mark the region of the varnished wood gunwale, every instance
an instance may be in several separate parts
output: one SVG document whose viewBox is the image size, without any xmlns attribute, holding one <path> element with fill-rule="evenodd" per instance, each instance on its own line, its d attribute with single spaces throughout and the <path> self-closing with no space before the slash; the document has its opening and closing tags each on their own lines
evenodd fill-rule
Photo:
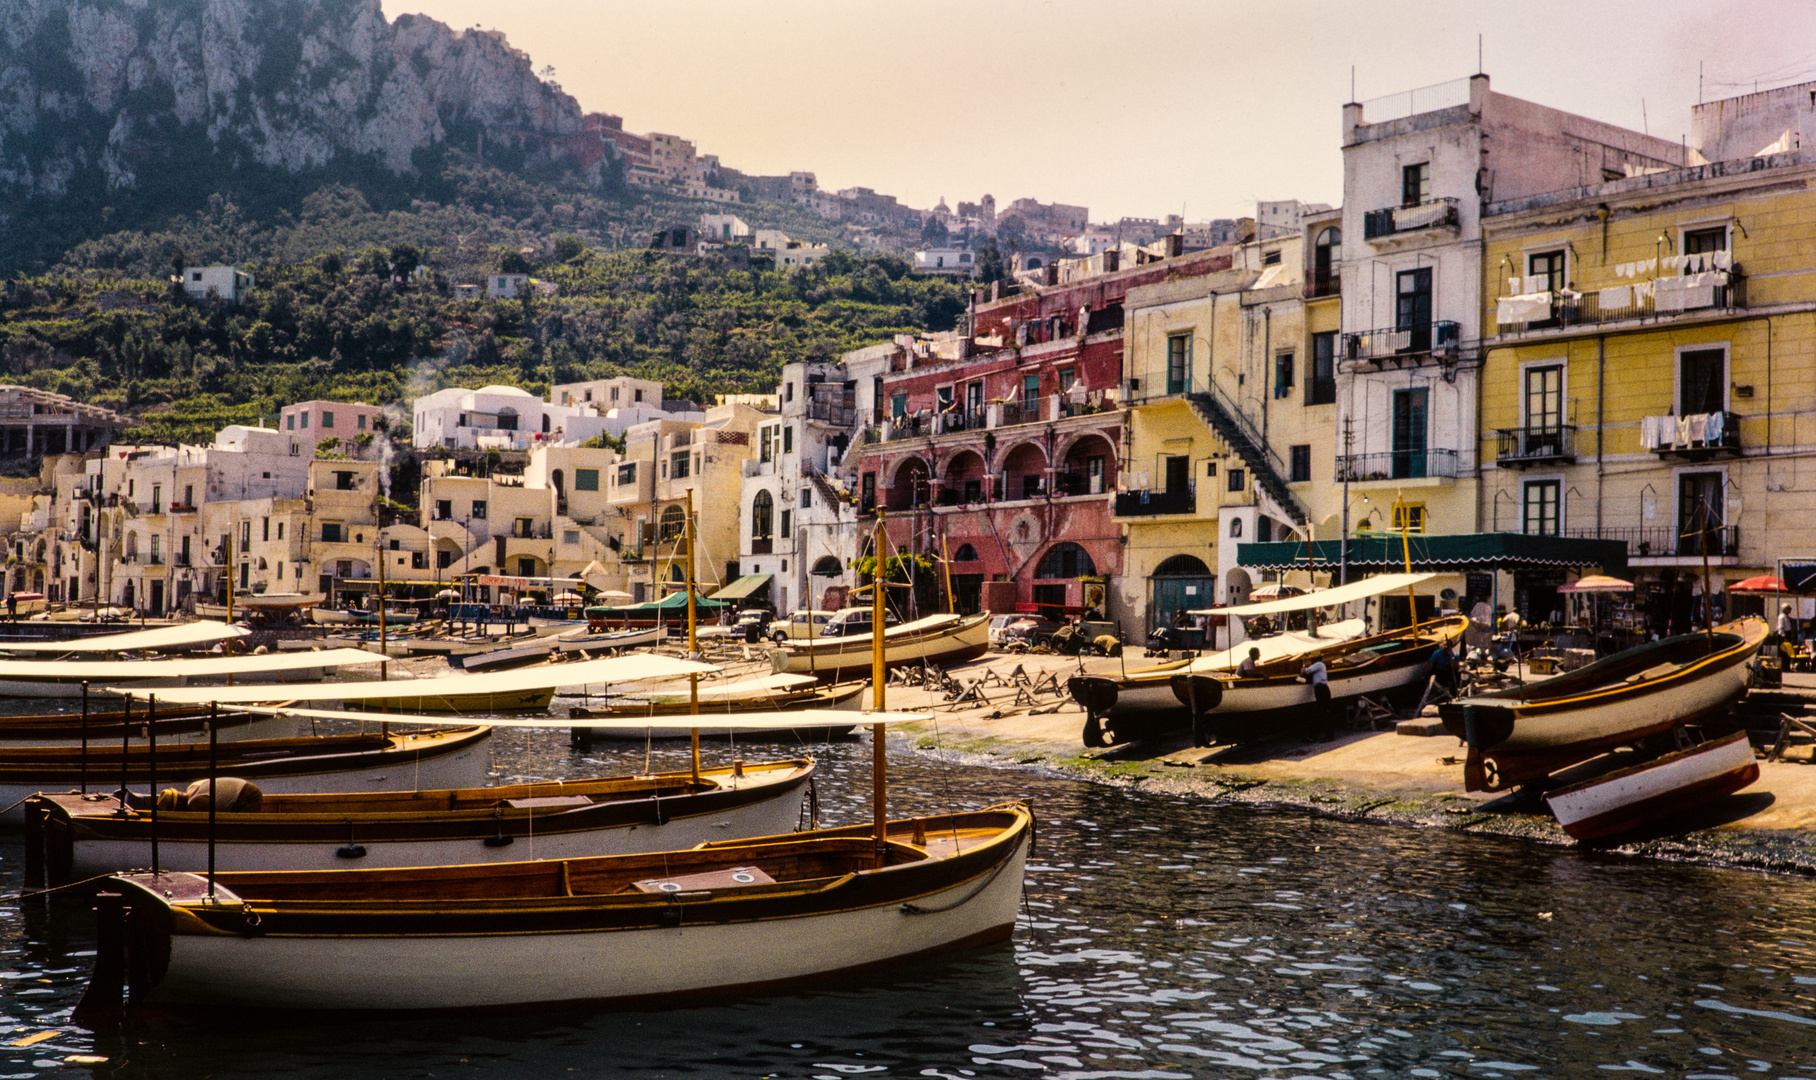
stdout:
<svg viewBox="0 0 1816 1080">
<path fill-rule="evenodd" d="M 217 775 L 252 779 L 364 768 L 455 752 L 489 738 L 492 729 L 481 724 L 400 732 L 309 736 L 223 742 L 216 751 Z M 34 746 L 30 747 L 0 747 L 0 783 L 43 785 L 46 789 L 78 782 L 83 775 L 84 748 L 77 746 Z M 207 743 L 159 744 L 156 749 L 156 771 L 160 784 L 178 785 L 208 776 L 211 752 Z M 119 783 L 122 769 L 121 745 L 100 743 L 86 747 L 86 775 L 91 784 Z M 151 748 L 140 742 L 129 747 L 126 757 L 126 781 L 141 784 L 150 780 Z"/>
</svg>

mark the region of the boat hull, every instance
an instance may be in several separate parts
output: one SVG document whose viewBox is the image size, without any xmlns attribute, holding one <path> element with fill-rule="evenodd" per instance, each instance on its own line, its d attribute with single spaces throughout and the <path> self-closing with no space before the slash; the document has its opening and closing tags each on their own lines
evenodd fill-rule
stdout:
<svg viewBox="0 0 1816 1080">
<path fill-rule="evenodd" d="M 886 629 L 884 636 L 884 666 L 888 668 L 925 663 L 945 667 L 981 657 L 988 649 L 988 616 L 942 618 L 934 617 Z M 865 633 L 848 638 L 816 639 L 810 642 L 793 643 L 771 651 L 773 670 L 778 673 L 811 675 L 825 682 L 836 682 L 868 676 L 873 665 L 871 636 Z"/>
<path fill-rule="evenodd" d="M 1499 790 L 1532 781 L 1625 744 L 1655 736 L 1722 711 L 1746 695 L 1750 679 L 1749 663 L 1765 640 L 1766 624 L 1754 618 L 1716 629 L 1731 641 L 1712 654 L 1677 658 L 1676 669 L 1660 677 L 1593 686 L 1594 667 L 1605 664 L 1616 674 L 1626 666 L 1643 665 L 1654 649 L 1660 658 L 1696 644 L 1702 638 L 1692 634 L 1628 651 L 1638 658 L 1628 662 L 1621 653 L 1565 676 L 1533 685 L 1522 700 L 1515 690 L 1446 704 L 1440 711 L 1447 729 L 1470 745 L 1465 765 L 1465 790 Z M 1579 679 L 1585 684 L 1582 693 L 1543 695 L 1560 687 L 1574 687 Z"/>
<path fill-rule="evenodd" d="M 789 833 L 799 827 L 814 768 L 809 760 L 745 766 L 741 777 L 716 769 L 719 788 L 661 798 L 625 798 L 576 807 L 514 810 L 501 818 L 486 810 L 361 813 L 358 805 L 341 817 L 328 810 L 217 814 L 215 864 L 219 871 L 269 871 L 415 867 L 579 858 L 681 850 L 712 841 Z M 150 865 L 149 821 L 69 815 L 52 805 L 47 811 L 41 834 L 52 885 Z M 205 872 L 208 867 L 208 820 L 205 812 L 166 812 L 159 819 L 159 865 L 169 871 Z M 537 785 L 538 793 L 586 792 L 587 781 Z M 424 792 L 424 803 L 485 794 L 470 791 Z"/>
<path fill-rule="evenodd" d="M 134 745 L 145 745 L 148 740 L 144 732 L 144 709 L 139 709 L 132 723 L 122 724 L 120 711 L 91 714 L 85 737 L 80 714 L 0 718 L 0 756 L 8 746 L 119 746 L 124 737 Z M 217 738 L 224 743 L 255 739 L 281 738 L 297 734 L 299 723 L 293 718 L 226 711 L 220 715 Z M 205 708 L 186 708 L 180 711 L 159 709 L 157 739 L 166 744 L 206 736 L 208 713 Z"/>
<path fill-rule="evenodd" d="M 1545 798 L 1567 834 L 1579 840 L 1594 840 L 1625 834 L 1743 789 L 1757 781 L 1761 772 L 1744 731 L 1550 793 Z"/>
<path fill-rule="evenodd" d="M 345 699 L 344 704 L 351 708 L 410 713 L 445 713 L 476 714 L 492 712 L 547 709 L 553 700 L 554 688 L 534 688 L 524 690 L 483 693 L 439 694 L 422 692 L 377 698 Z M 434 680 L 418 680 L 431 684 Z"/>
<path fill-rule="evenodd" d="M 360 904 L 369 913 L 344 922 L 319 903 L 279 901 L 267 910 L 234 892 L 232 876 L 222 881 L 221 904 L 206 904 L 204 879 L 190 875 L 135 875 L 110 882 L 128 890 L 138 955 L 168 957 L 152 986 L 134 986 L 133 1000 L 141 1005 L 233 1005 L 275 1009 L 416 1011 L 593 1002 L 644 1003 L 712 993 L 740 993 L 781 988 L 885 968 L 928 956 L 1008 939 L 1015 925 L 1031 823 L 1024 811 L 960 815 L 957 820 L 1014 817 L 986 841 L 953 854 L 749 892 L 717 888 L 673 895 L 575 895 L 544 900 L 491 903 L 462 917 L 444 901 Z M 729 844 L 726 852 L 669 853 L 673 859 L 714 857 L 762 866 L 768 842 L 786 838 L 800 852 L 842 844 L 854 852 L 871 842 L 861 828 Z M 540 870 L 583 881 L 583 865 L 538 863 Z M 918 838 L 936 847 L 943 819 L 927 819 Z M 251 933 L 228 930 L 222 916 L 244 929 L 248 910 L 259 920 Z M 891 824 L 891 845 L 907 841 L 899 821 Z"/>
</svg>

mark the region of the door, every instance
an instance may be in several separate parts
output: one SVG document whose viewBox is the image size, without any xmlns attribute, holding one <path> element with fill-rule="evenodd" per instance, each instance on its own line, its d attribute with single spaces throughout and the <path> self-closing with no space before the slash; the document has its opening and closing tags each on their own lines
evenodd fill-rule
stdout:
<svg viewBox="0 0 1816 1080">
<path fill-rule="evenodd" d="M 1721 349 L 1684 351 L 1680 358 L 1679 416 L 1694 416 L 1724 411 L 1727 385 L 1725 351 Z"/>
<path fill-rule="evenodd" d="M 1718 557 L 1724 554 L 1722 503 L 1723 474 L 1719 472 L 1681 473 L 1679 479 L 1677 554 L 1681 555 Z"/>
<path fill-rule="evenodd" d="M 1152 601 L 1150 605 L 1150 629 L 1172 626 L 1176 611 L 1209 608 L 1214 602 L 1215 579 L 1210 577 L 1157 577 L 1152 578 Z"/>
<path fill-rule="evenodd" d="M 1547 365 L 1526 369 L 1525 376 L 1526 426 L 1522 457 L 1555 456 L 1562 453 L 1562 393 L 1563 365 Z"/>
<path fill-rule="evenodd" d="M 165 584 L 162 580 L 154 580 L 149 583 L 149 598 L 148 613 L 154 616 L 162 615 L 163 611 Z"/>
<path fill-rule="evenodd" d="M 1432 270 L 1428 266 L 1397 273 L 1396 319 L 1395 330 L 1407 334 L 1397 350 L 1403 352 L 1429 351 L 1432 346 L 1431 328 L 1432 316 Z"/>
<path fill-rule="evenodd" d="M 1424 478 L 1427 474 L 1427 412 L 1428 390 L 1423 388 L 1396 391 L 1394 395 L 1392 474 L 1394 479 L 1409 479 Z"/>
<path fill-rule="evenodd" d="M 1170 494 L 1182 493 L 1188 490 L 1190 481 L 1190 457 L 1182 455 L 1165 457 L 1165 491 Z"/>
</svg>

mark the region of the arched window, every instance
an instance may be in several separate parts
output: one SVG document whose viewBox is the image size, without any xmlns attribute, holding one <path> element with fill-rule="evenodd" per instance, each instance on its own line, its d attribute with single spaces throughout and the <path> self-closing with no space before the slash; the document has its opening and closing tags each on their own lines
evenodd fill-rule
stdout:
<svg viewBox="0 0 1816 1080">
<path fill-rule="evenodd" d="M 660 524 L 660 537 L 663 542 L 668 542 L 678 540 L 684 531 L 685 519 L 685 513 L 679 505 L 670 505 L 662 512 Z"/>
<path fill-rule="evenodd" d="M 953 555 L 953 562 L 971 562 L 978 561 L 978 556 L 973 546 L 967 543 L 961 545 Z"/>
<path fill-rule="evenodd" d="M 1208 577 L 1210 573 L 1203 561 L 1191 555 L 1179 554 L 1165 559 L 1155 570 L 1153 576 L 1160 577 Z"/>
<path fill-rule="evenodd" d="M 1243 534 L 1243 521 L 1239 518 L 1232 518 L 1230 522 L 1229 535 L 1232 538 L 1240 538 Z"/>
<path fill-rule="evenodd" d="M 514 409 L 504 408 L 497 413 L 496 426 L 498 430 L 517 430 L 518 422 L 518 414 Z"/>
<path fill-rule="evenodd" d="M 773 498 L 767 490 L 759 490 L 753 498 L 751 535 L 753 539 L 770 539 L 773 535 Z"/>
<path fill-rule="evenodd" d="M 811 573 L 816 576 L 831 577 L 837 576 L 842 572 L 843 566 L 838 558 L 828 555 L 820 558 L 814 563 Z"/>
<path fill-rule="evenodd" d="M 1314 295 L 1322 296 L 1335 294 L 1341 256 L 1341 232 L 1336 226 L 1324 228 L 1317 236 L 1314 248 L 1313 279 Z"/>
<path fill-rule="evenodd" d="M 1037 579 L 1065 579 L 1096 575 L 1094 564 L 1086 550 L 1074 543 L 1063 542 L 1053 546 L 1043 555 L 1035 575 Z"/>
</svg>

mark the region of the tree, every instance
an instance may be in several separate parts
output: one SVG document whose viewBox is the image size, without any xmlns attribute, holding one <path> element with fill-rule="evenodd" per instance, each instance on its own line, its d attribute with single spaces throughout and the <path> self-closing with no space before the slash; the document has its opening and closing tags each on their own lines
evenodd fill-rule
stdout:
<svg viewBox="0 0 1816 1080">
<path fill-rule="evenodd" d="M 394 280 L 401 282 L 408 281 L 422 263 L 422 252 L 412 244 L 394 244 L 389 251 L 390 272 Z"/>
<path fill-rule="evenodd" d="M 1002 254 L 994 238 L 987 238 L 977 251 L 977 279 L 980 283 L 987 284 L 1007 278 L 1006 264 Z"/>
<path fill-rule="evenodd" d="M 519 274 L 528 274 L 533 272 L 533 266 L 522 253 L 512 250 L 500 250 L 498 257 L 498 271 L 502 273 Z"/>
<path fill-rule="evenodd" d="M 561 262 L 571 262 L 587 251 L 585 243 L 577 236 L 572 234 L 564 234 L 556 238 L 554 244 L 554 253 L 557 260 Z"/>
<path fill-rule="evenodd" d="M 950 234 L 945 224 L 938 218 L 930 215 L 924 219 L 921 231 L 921 239 L 924 245 L 931 247 L 943 247 L 948 243 Z"/>
</svg>

